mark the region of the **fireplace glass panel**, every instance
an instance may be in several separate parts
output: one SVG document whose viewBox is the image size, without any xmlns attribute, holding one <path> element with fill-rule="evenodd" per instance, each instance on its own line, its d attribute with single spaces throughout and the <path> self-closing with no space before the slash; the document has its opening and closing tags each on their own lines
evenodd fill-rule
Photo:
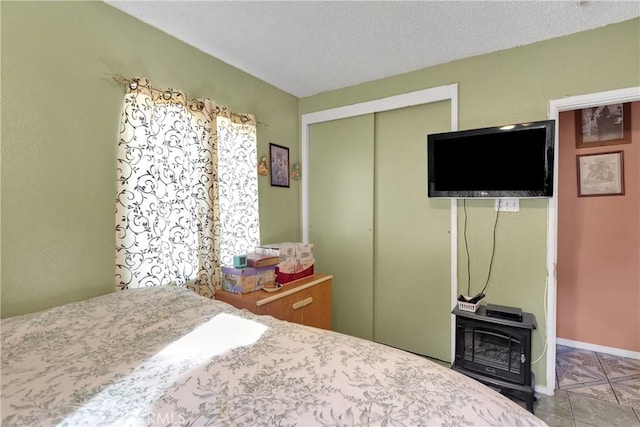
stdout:
<svg viewBox="0 0 640 427">
<path fill-rule="evenodd" d="M 521 365 L 521 341 L 514 337 L 504 334 L 498 332 L 480 329 L 467 329 L 465 332 L 465 351 L 464 356 L 465 360 L 475 362 L 490 367 L 515 374 L 519 374 Z"/>
</svg>

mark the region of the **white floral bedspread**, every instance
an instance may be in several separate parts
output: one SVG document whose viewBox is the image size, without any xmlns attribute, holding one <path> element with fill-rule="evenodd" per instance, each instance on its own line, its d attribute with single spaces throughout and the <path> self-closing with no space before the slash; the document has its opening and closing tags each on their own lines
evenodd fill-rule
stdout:
<svg viewBox="0 0 640 427">
<path fill-rule="evenodd" d="M 267 316 L 256 316 L 221 302 L 207 299 L 183 288 L 156 287 L 122 291 L 38 313 L 2 319 L 1 416 L 3 426 L 61 426 L 232 425 L 238 426 L 281 425 L 318 426 L 370 425 L 429 426 L 481 425 L 524 426 L 545 424 L 515 403 L 473 380 L 421 357 L 375 343 L 341 334 L 284 322 Z"/>
</svg>

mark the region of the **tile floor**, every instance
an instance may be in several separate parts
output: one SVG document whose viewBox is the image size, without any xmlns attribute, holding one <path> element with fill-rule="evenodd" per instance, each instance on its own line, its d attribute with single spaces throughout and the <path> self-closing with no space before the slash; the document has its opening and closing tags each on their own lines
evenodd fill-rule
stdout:
<svg viewBox="0 0 640 427">
<path fill-rule="evenodd" d="M 557 426 L 586 427 L 590 426 L 607 427 L 640 427 L 640 360 L 626 358 L 562 346 L 557 346 L 556 363 L 556 373 L 557 379 L 555 396 L 540 395 L 534 406 L 535 415 L 553 427 Z"/>
</svg>

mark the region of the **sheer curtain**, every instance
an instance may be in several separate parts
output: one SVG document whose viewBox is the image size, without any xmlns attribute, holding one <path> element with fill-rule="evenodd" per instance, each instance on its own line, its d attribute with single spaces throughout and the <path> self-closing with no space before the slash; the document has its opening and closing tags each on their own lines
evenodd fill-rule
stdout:
<svg viewBox="0 0 640 427">
<path fill-rule="evenodd" d="M 254 117 L 248 114 L 236 114 L 208 99 L 187 100 L 183 93 L 174 90 L 160 91 L 153 89 L 146 79 L 134 79 L 128 83 L 123 108 L 117 158 L 116 243 L 116 262 L 115 287 L 121 289 L 172 284 L 188 287 L 202 295 L 211 297 L 219 286 L 221 265 L 230 264 L 234 254 L 246 253 L 259 244 L 256 129 Z"/>
</svg>

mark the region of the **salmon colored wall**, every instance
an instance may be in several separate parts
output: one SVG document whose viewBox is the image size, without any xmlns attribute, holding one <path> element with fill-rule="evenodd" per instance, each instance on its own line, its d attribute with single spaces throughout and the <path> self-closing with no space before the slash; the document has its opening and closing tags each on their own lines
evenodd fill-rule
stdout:
<svg viewBox="0 0 640 427">
<path fill-rule="evenodd" d="M 628 144 L 611 145 L 577 150 L 575 146 L 574 112 L 560 113 L 559 126 L 558 259 L 557 270 L 557 337 L 592 344 L 633 351 L 640 351 L 640 102 L 633 102 L 632 107 L 632 142 Z M 620 151 L 624 152 L 625 195 L 577 198 L 576 155 Z"/>
</svg>

